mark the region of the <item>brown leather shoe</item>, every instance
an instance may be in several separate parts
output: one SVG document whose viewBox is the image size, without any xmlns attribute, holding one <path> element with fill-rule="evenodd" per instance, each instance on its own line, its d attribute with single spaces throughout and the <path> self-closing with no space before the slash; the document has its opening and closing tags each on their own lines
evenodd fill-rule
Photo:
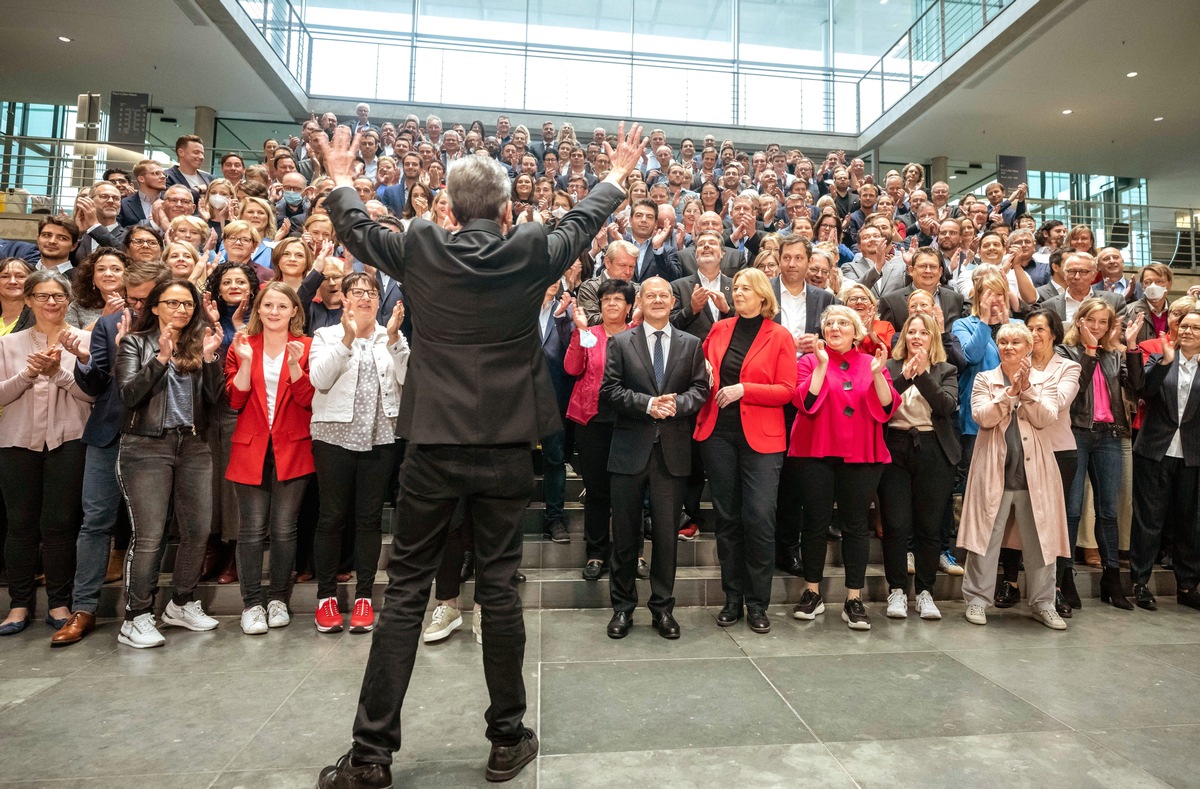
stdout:
<svg viewBox="0 0 1200 789">
<path fill-rule="evenodd" d="M 238 583 L 239 579 L 236 561 L 236 551 L 235 544 L 231 542 L 228 549 L 229 551 L 228 559 L 221 571 L 217 579 L 217 583 L 222 585 L 234 583 Z"/>
<path fill-rule="evenodd" d="M 105 575 L 105 583 L 110 583 L 121 580 L 123 576 L 125 552 L 113 549 L 110 553 Z"/>
<path fill-rule="evenodd" d="M 1102 568 L 1102 562 L 1100 553 L 1097 548 L 1084 548 L 1084 563 L 1089 566 L 1096 568 Z"/>
<path fill-rule="evenodd" d="M 74 644 L 80 641 L 94 630 L 96 618 L 95 613 L 80 611 L 72 614 L 65 625 L 52 636 L 51 647 L 61 647 Z"/>
</svg>

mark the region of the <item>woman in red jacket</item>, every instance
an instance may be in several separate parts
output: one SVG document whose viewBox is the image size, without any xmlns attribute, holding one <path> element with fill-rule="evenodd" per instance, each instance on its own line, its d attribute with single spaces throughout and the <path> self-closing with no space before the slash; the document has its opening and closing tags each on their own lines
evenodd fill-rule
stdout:
<svg viewBox="0 0 1200 789">
<path fill-rule="evenodd" d="M 721 627 L 733 626 L 743 616 L 743 604 L 750 629 L 761 634 L 771 631 L 767 610 L 770 596 L 775 545 L 775 514 L 779 477 L 786 445 L 783 406 L 792 399 L 797 377 L 795 340 L 786 328 L 772 321 L 779 307 L 768 279 L 759 269 L 743 269 L 733 279 L 733 300 L 736 317 L 716 322 L 703 343 L 712 381 L 709 398 L 698 415 L 693 438 L 700 442 L 716 515 L 717 549 L 726 601 L 716 620 Z"/>
<path fill-rule="evenodd" d="M 310 427 L 314 389 L 309 379 L 308 361 L 311 339 L 303 334 L 305 315 L 296 292 L 283 282 L 270 282 L 256 296 L 246 328 L 235 337 L 226 360 L 226 386 L 230 407 L 239 412 L 226 478 L 236 483 L 241 521 L 236 560 L 244 605 L 240 626 L 245 634 L 263 634 L 270 628 L 286 626 L 290 621 L 286 600 L 295 561 L 297 516 L 309 476 L 314 470 Z M 269 519 L 271 538 L 270 585 L 264 609 L 261 582 L 264 543 Z"/>
</svg>

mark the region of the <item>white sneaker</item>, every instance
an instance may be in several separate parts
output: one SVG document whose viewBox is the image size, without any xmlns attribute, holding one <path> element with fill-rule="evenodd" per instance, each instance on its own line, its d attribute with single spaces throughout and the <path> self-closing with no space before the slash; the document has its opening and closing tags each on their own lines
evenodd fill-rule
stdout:
<svg viewBox="0 0 1200 789">
<path fill-rule="evenodd" d="M 473 613 L 473 618 L 472 631 L 478 644 L 483 645 L 483 638 L 481 625 L 482 617 L 481 609 L 476 608 Z"/>
<path fill-rule="evenodd" d="M 986 625 L 987 620 L 984 606 L 977 604 L 968 604 L 965 613 L 965 617 L 968 622 L 978 625 Z"/>
<path fill-rule="evenodd" d="M 944 574 L 954 576 L 960 576 L 964 574 L 964 568 L 958 564 L 956 558 L 951 551 L 947 550 L 939 555 L 939 568 Z"/>
<path fill-rule="evenodd" d="M 290 615 L 285 602 L 281 600 L 272 600 L 268 602 L 267 611 L 267 623 L 269 628 L 279 628 L 288 626 L 290 623 Z"/>
<path fill-rule="evenodd" d="M 942 616 L 929 591 L 923 591 L 916 597 L 916 607 L 921 619 L 928 620 L 940 620 Z"/>
<path fill-rule="evenodd" d="M 199 632 L 214 630 L 219 624 L 218 620 L 204 613 L 200 600 L 194 600 L 182 606 L 176 605 L 173 601 L 168 603 L 162 617 L 162 624 L 176 626 Z"/>
<path fill-rule="evenodd" d="M 457 608 L 444 604 L 440 604 L 433 611 L 431 624 L 424 630 L 422 638 L 425 643 L 437 642 L 446 638 L 456 629 L 462 625 L 461 613 Z"/>
<path fill-rule="evenodd" d="M 1067 630 L 1067 624 L 1057 612 L 1054 608 L 1045 608 L 1033 612 L 1033 617 L 1039 621 L 1047 627 L 1056 630 Z"/>
<path fill-rule="evenodd" d="M 151 613 L 145 613 L 138 616 L 133 621 L 123 621 L 118 636 L 118 643 L 138 649 L 160 647 L 165 643 L 165 639 L 155 625 L 154 618 Z"/>
<path fill-rule="evenodd" d="M 890 590 L 886 612 L 886 616 L 890 618 L 899 619 L 907 618 L 907 613 L 908 603 L 905 590 L 894 588 Z"/>
<path fill-rule="evenodd" d="M 910 575 L 914 575 L 916 570 L 915 569 L 915 558 L 913 552 L 908 552 L 906 557 L 907 565 L 907 573 Z"/>
<path fill-rule="evenodd" d="M 249 635 L 256 635 L 268 633 L 268 627 L 266 611 L 261 605 L 244 610 L 241 615 L 240 623 L 243 633 Z"/>
</svg>

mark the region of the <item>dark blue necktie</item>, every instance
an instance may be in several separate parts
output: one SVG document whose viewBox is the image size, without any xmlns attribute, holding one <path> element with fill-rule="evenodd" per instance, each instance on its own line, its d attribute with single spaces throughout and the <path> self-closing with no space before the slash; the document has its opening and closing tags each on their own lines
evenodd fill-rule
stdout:
<svg viewBox="0 0 1200 789">
<path fill-rule="evenodd" d="M 660 330 L 655 332 L 656 339 L 653 356 L 653 371 L 655 376 L 656 386 L 660 392 L 664 384 L 665 369 L 665 361 L 663 347 L 663 343 L 664 331 Z"/>
</svg>

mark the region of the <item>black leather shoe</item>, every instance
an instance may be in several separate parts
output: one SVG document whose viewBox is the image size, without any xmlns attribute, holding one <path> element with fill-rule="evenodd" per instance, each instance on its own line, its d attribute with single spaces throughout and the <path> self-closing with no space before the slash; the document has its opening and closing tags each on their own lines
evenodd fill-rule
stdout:
<svg viewBox="0 0 1200 789">
<path fill-rule="evenodd" d="M 1134 585 L 1133 590 L 1134 601 L 1137 606 L 1146 610 L 1153 611 L 1157 610 L 1157 601 L 1146 585 Z"/>
<path fill-rule="evenodd" d="M 1077 610 L 1082 608 L 1082 602 L 1075 583 L 1075 571 L 1073 567 L 1067 567 L 1061 586 L 1064 599 L 1073 610 Z"/>
<path fill-rule="evenodd" d="M 663 638 L 670 639 L 679 639 L 681 634 L 680 626 L 670 612 L 661 614 L 653 618 L 653 626 Z"/>
<path fill-rule="evenodd" d="M 650 578 L 650 569 L 649 565 L 644 558 L 640 557 L 638 559 L 636 571 L 636 578 L 644 580 Z"/>
<path fill-rule="evenodd" d="M 1061 590 L 1056 590 L 1055 597 L 1055 609 L 1059 616 L 1065 619 L 1067 618 L 1071 618 L 1073 611 L 1069 604 L 1066 602 Z"/>
<path fill-rule="evenodd" d="M 526 728 L 524 738 L 515 745 L 507 746 L 492 745 L 485 771 L 485 778 L 491 782 L 500 782 L 507 781 L 515 777 L 525 765 L 534 760 L 538 753 L 539 743 L 535 733 L 530 729 Z"/>
<path fill-rule="evenodd" d="M 515 582 L 519 584 L 527 581 L 526 575 L 519 570 L 515 572 L 514 577 Z"/>
<path fill-rule="evenodd" d="M 758 633 L 769 633 L 771 628 L 770 621 L 764 608 L 750 607 L 747 610 L 747 621 L 752 631 Z"/>
<path fill-rule="evenodd" d="M 588 560 L 582 572 L 582 579 L 589 581 L 596 581 L 600 579 L 604 573 L 605 567 L 603 561 L 595 559 Z"/>
<path fill-rule="evenodd" d="M 1020 600 L 1020 591 L 1018 587 L 1014 586 L 1006 581 L 1001 581 L 995 595 L 994 602 L 995 607 L 1000 609 L 1011 608 Z"/>
<path fill-rule="evenodd" d="M 628 633 L 632 625 L 632 615 L 628 612 L 615 612 L 607 626 L 607 634 L 610 638 L 617 639 L 624 638 Z"/>
<path fill-rule="evenodd" d="M 1189 590 L 1179 590 L 1177 594 L 1177 603 L 1200 610 L 1200 590 L 1194 589 Z"/>
<path fill-rule="evenodd" d="M 787 554 L 778 554 L 776 561 L 776 567 L 783 572 L 796 577 L 803 577 L 803 572 L 798 553 L 792 552 Z"/>
<path fill-rule="evenodd" d="M 716 620 L 718 625 L 722 627 L 728 627 L 733 625 L 743 617 L 743 604 L 740 600 L 727 599 L 723 607 L 717 616 Z"/>
<path fill-rule="evenodd" d="M 367 763 L 361 764 L 354 763 L 349 752 L 341 757 L 335 765 L 328 766 L 321 771 L 318 780 L 318 789 L 391 789 L 393 784 L 389 765 Z"/>
<path fill-rule="evenodd" d="M 464 551 L 462 565 L 460 571 L 460 579 L 463 583 L 468 580 L 474 575 L 475 569 L 475 563 L 473 551 Z"/>
</svg>

